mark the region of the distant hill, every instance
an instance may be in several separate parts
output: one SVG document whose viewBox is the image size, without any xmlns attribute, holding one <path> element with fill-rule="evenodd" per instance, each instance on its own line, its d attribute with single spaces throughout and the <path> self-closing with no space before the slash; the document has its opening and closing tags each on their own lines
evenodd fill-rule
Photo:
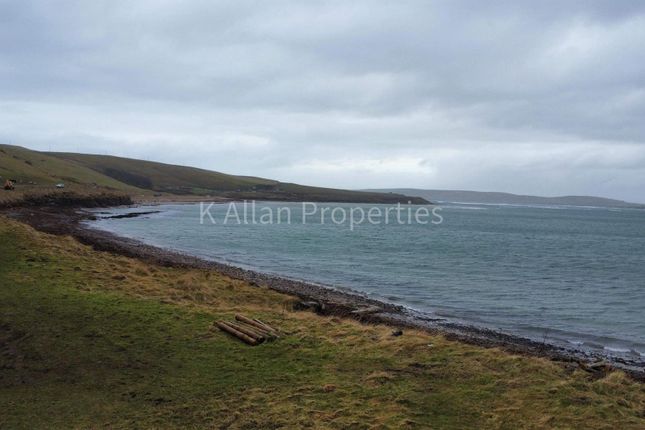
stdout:
<svg viewBox="0 0 645 430">
<path fill-rule="evenodd" d="M 214 196 L 241 199 L 292 201 L 343 202 L 368 203 L 391 203 L 412 201 L 417 204 L 427 203 L 423 198 L 406 196 L 394 193 L 365 192 L 306 186 L 253 177 L 231 175 L 202 169 L 112 156 L 67 153 L 40 152 L 13 145 L 0 145 L 0 179 L 17 179 L 17 189 L 32 187 L 50 187 L 59 182 L 122 191 L 133 194 L 160 193 L 179 195 Z"/>
<path fill-rule="evenodd" d="M 372 192 L 387 192 L 402 193 L 407 195 L 420 197 L 435 202 L 477 203 L 492 204 L 518 204 L 523 205 L 527 204 L 540 205 L 560 205 L 583 206 L 612 207 L 645 207 L 645 205 L 631 203 L 619 200 L 599 197 L 587 196 L 577 196 L 543 197 L 497 192 L 483 192 L 459 190 L 429 190 L 406 188 L 401 189 L 380 189 L 368 190 Z"/>
</svg>

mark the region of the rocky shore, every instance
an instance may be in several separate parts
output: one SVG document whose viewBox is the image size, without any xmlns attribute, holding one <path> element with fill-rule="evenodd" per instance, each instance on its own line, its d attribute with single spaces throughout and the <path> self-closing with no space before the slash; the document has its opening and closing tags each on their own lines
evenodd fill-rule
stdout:
<svg viewBox="0 0 645 430">
<path fill-rule="evenodd" d="M 236 279 L 244 280 L 254 286 L 268 288 L 297 297 L 295 306 L 322 314 L 354 318 L 367 323 L 383 323 L 398 328 L 416 328 L 444 334 L 447 338 L 486 347 L 498 347 L 513 353 L 528 354 L 570 363 L 574 366 L 580 366 L 593 373 L 612 367 L 620 368 L 639 380 L 645 381 L 645 362 L 622 359 L 579 349 L 562 347 L 517 336 L 505 334 L 492 330 L 458 323 L 419 312 L 400 306 L 379 301 L 354 292 L 342 291 L 319 285 L 248 270 L 152 246 L 130 239 L 87 227 L 84 222 L 95 217 L 94 213 L 74 207 L 79 205 L 32 205 L 4 208 L 0 213 L 30 225 L 40 231 L 58 235 L 69 235 L 99 251 L 105 251 L 140 259 L 164 266 L 200 268 L 214 270 Z M 101 200 L 85 202 L 84 207 L 105 206 Z"/>
</svg>

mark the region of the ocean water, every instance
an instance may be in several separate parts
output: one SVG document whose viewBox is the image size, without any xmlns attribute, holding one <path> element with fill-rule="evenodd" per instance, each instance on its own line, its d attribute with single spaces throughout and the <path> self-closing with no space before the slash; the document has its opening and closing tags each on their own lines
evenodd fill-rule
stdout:
<svg viewBox="0 0 645 430">
<path fill-rule="evenodd" d="M 161 212 L 141 217 L 92 221 L 91 226 L 160 246 L 264 272 L 362 292 L 370 296 L 451 319 L 557 344 L 582 345 L 587 348 L 638 359 L 645 357 L 645 210 L 554 206 L 548 207 L 460 204 L 441 204 L 439 224 L 400 223 L 392 220 L 375 225 L 365 222 L 351 227 L 348 220 L 340 225 L 333 223 L 328 211 L 322 224 L 319 211 L 303 220 L 303 204 L 257 202 L 254 224 L 251 207 L 247 205 L 246 223 L 239 224 L 228 204 L 213 205 L 210 210 L 215 225 L 207 215 L 200 223 L 200 205 L 171 205 L 109 210 L 109 214 L 153 210 Z M 292 222 L 287 224 L 286 209 L 281 210 L 282 222 L 277 224 L 278 208 L 289 208 Z M 353 205 L 319 204 L 319 207 L 340 207 L 348 214 Z M 243 204 L 236 204 L 237 216 L 244 222 Z M 261 224 L 268 221 L 269 210 L 273 217 L 273 224 Z M 438 222 L 439 218 L 431 215 L 428 219 Z M 366 213 L 371 206 L 361 206 Z"/>
</svg>

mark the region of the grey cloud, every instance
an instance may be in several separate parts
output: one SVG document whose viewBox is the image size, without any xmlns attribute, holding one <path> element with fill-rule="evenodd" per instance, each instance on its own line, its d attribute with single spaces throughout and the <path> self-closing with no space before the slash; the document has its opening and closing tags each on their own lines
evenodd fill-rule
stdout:
<svg viewBox="0 0 645 430">
<path fill-rule="evenodd" d="M 517 175 L 518 164 L 536 169 L 551 194 L 602 193 L 623 198 L 644 200 L 628 183 L 645 180 L 645 54 L 645 3 L 637 1 L 506 1 L 490 3 L 477 1 L 325 2 L 96 1 L 90 2 L 0 1 L 0 116 L 0 136 L 15 143 L 90 152 L 109 152 L 169 161 L 163 150 L 177 143 L 190 149 L 180 161 L 220 170 L 230 167 L 238 172 L 337 186 L 436 186 L 527 192 L 535 189 L 531 175 Z M 586 162 L 591 147 L 594 154 L 607 154 L 605 164 Z M 325 165 L 345 165 L 347 170 L 328 175 Z M 300 164 L 320 169 L 303 177 Z M 469 175 L 456 174 L 460 162 L 468 168 Z M 414 168 L 415 158 L 428 169 Z M 526 152 L 523 145 L 532 145 L 538 149 Z M 559 153 L 550 150 L 555 146 L 567 149 Z"/>
</svg>

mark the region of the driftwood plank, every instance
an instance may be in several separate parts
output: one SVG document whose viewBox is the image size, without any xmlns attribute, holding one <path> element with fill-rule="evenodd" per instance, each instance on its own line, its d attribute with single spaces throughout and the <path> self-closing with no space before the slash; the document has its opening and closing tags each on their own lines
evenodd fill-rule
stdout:
<svg viewBox="0 0 645 430">
<path fill-rule="evenodd" d="M 234 336 L 248 344 L 254 346 L 260 343 L 256 339 L 249 336 L 230 326 L 223 321 L 219 321 L 215 323 L 220 329 Z"/>
<path fill-rule="evenodd" d="M 269 331 L 277 334 L 279 331 L 268 324 L 256 318 L 253 319 L 253 320 L 264 327 Z"/>
<path fill-rule="evenodd" d="M 267 331 L 277 337 L 279 337 L 277 331 L 271 327 L 261 322 L 251 319 L 240 314 L 236 314 L 235 319 L 237 320 L 256 327 L 263 330 Z"/>
<path fill-rule="evenodd" d="M 276 335 L 269 331 L 243 322 L 241 321 L 237 321 L 236 324 L 246 328 L 254 331 L 260 334 L 269 340 L 274 340 L 278 337 Z"/>
<path fill-rule="evenodd" d="M 243 333 L 255 339 L 260 342 L 264 341 L 267 336 L 260 332 L 248 326 L 231 322 L 226 322 L 226 324 Z"/>
</svg>

